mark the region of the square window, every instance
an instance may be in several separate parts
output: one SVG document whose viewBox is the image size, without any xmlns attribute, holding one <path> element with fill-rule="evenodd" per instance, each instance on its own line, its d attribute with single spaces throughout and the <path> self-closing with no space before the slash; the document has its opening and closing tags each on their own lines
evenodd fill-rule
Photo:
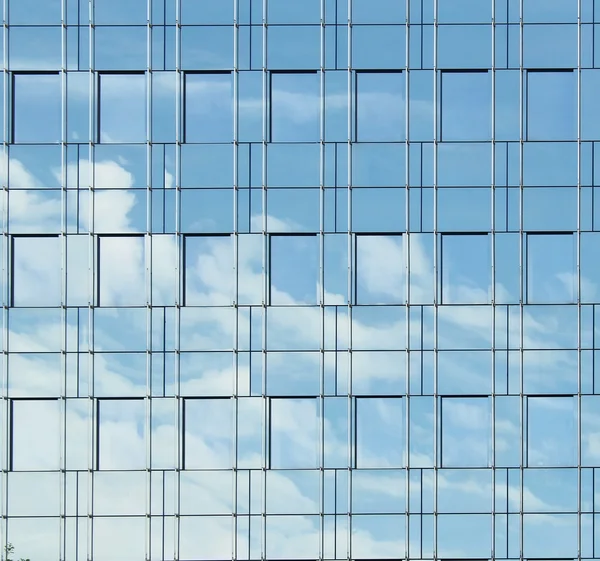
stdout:
<svg viewBox="0 0 600 561">
<path fill-rule="evenodd" d="M 312 305 L 317 304 L 319 265 L 319 238 L 315 235 L 300 235 L 270 234 L 269 239 L 269 299 L 271 305 Z"/>
<path fill-rule="evenodd" d="M 134 235 L 130 236 L 97 236 L 97 256 L 98 268 L 96 272 L 98 305 L 105 306 L 141 306 L 146 304 L 146 287 L 145 276 L 146 272 L 145 255 L 145 239 L 143 235 Z"/>
<path fill-rule="evenodd" d="M 378 69 L 403 68 L 406 63 L 406 25 L 383 25 L 357 25 L 352 28 L 352 67 L 362 69 Z"/>
<path fill-rule="evenodd" d="M 61 305 L 61 238 L 57 236 L 12 236 L 11 261 L 12 270 L 11 283 L 11 306 L 30 306 L 34 307 L 57 306 Z"/>
<path fill-rule="evenodd" d="M 61 431 L 60 412 L 60 402 L 56 400 L 12 400 L 10 404 L 11 408 L 11 437 L 10 466 L 12 470 L 20 471 L 33 470 L 56 470 L 60 468 L 60 435 Z"/>
<path fill-rule="evenodd" d="M 361 397 L 356 399 L 355 413 L 356 417 L 356 428 L 355 463 L 357 468 L 376 468 L 403 467 L 405 463 L 405 401 L 400 397 Z"/>
<path fill-rule="evenodd" d="M 492 96 L 491 75 L 488 71 L 460 72 L 442 71 L 440 88 L 441 110 L 440 139 L 447 141 L 459 141 L 463 140 L 476 141 L 489 140 L 491 136 L 491 100 Z"/>
<path fill-rule="evenodd" d="M 59 73 L 13 73 L 12 94 L 13 98 L 12 119 L 12 141 L 16 143 L 40 143 L 59 142 L 62 137 L 62 109 L 61 94 L 62 90 L 61 77 Z"/>
<path fill-rule="evenodd" d="M 446 24 L 451 23 L 466 24 L 464 23 L 479 24 L 490 24 L 492 16 L 492 4 L 487 2 L 482 2 L 479 0 L 438 0 L 438 23 L 442 23 Z"/>
<path fill-rule="evenodd" d="M 460 547 L 461 559 L 468 559 L 472 561 L 486 561 L 491 557 L 492 543 L 492 514 L 442 514 L 437 516 L 437 553 L 440 559 L 456 561 L 457 537 L 468 536 L 470 538 L 460 540 Z"/>
<path fill-rule="evenodd" d="M 577 399 L 573 396 L 559 397 L 527 397 L 526 465 L 530 467 L 571 467 L 576 465 L 576 460 L 578 444 L 577 433 Z"/>
<path fill-rule="evenodd" d="M 395 71 L 391 72 L 357 72 L 355 76 L 356 117 L 357 121 L 355 126 L 357 141 L 363 141 L 367 142 L 376 141 L 387 142 L 404 141 L 406 136 L 405 115 L 406 111 L 405 88 L 405 78 L 402 72 Z"/>
<path fill-rule="evenodd" d="M 355 239 L 356 279 L 356 304 L 402 304 L 406 301 L 405 287 L 406 265 L 404 256 L 403 241 L 402 235 L 357 235 Z"/>
<path fill-rule="evenodd" d="M 574 140 L 577 136 L 577 73 L 570 71 L 535 71 L 529 70 L 526 74 L 526 140 Z"/>
<path fill-rule="evenodd" d="M 302 2 L 290 2 L 287 0 L 270 0 L 268 3 L 268 24 L 319 24 L 321 11 L 320 6 L 320 0 L 306 0 Z"/>
<path fill-rule="evenodd" d="M 234 51 L 233 47 L 234 25 L 182 25 L 181 30 L 181 67 L 186 70 L 193 69 L 220 70 L 231 69 L 234 65 Z"/>
<path fill-rule="evenodd" d="M 291 468 L 298 469 L 315 469 L 319 464 L 319 413 L 318 400 L 313 398 L 276 398 L 270 400 L 269 423 L 269 467 L 273 469 Z"/>
<path fill-rule="evenodd" d="M 523 229 L 530 231 L 557 231 L 561 230 L 571 232 L 577 229 L 578 203 L 578 190 L 574 187 L 524 187 L 522 193 Z"/>
<path fill-rule="evenodd" d="M 557 24 L 523 24 L 523 64 L 526 68 L 571 69 L 578 67 L 578 27 L 577 23 L 569 24 L 563 23 Z M 513 35 L 515 47 L 519 44 L 519 26 L 508 26 L 514 30 Z M 519 64 L 518 48 L 515 48 L 515 55 L 513 65 L 518 68 Z"/>
<path fill-rule="evenodd" d="M 491 282 L 491 252 L 489 234 L 442 234 L 441 241 L 441 300 L 443 304 L 485 304 L 490 302 Z"/>
<path fill-rule="evenodd" d="M 572 234 L 528 234 L 526 236 L 526 303 L 563 304 L 574 303 L 576 294 L 576 237 Z"/>
<path fill-rule="evenodd" d="M 320 75 L 316 72 L 271 72 L 270 77 L 270 139 L 274 142 L 317 142 L 320 138 Z"/>
<path fill-rule="evenodd" d="M 146 468 L 146 404 L 144 399 L 99 399 L 97 403 L 97 469 L 108 470 L 139 470 Z"/>
<path fill-rule="evenodd" d="M 441 401 L 441 466 L 446 467 L 486 467 L 490 466 L 491 450 L 491 404 L 488 397 L 443 397 Z"/>
<path fill-rule="evenodd" d="M 99 73 L 98 78 L 98 135 L 100 143 L 142 143 L 146 141 L 146 119 L 147 115 L 146 102 L 146 75 L 142 72 L 136 73 Z"/>
<path fill-rule="evenodd" d="M 474 231 L 479 232 L 491 230 L 491 200 L 492 190 L 488 188 L 454 188 L 449 187 L 437 190 L 437 229 L 447 232 L 459 232 Z M 421 215 L 426 213 L 421 195 L 420 207 Z M 419 216 L 420 221 L 423 216 Z"/>
<path fill-rule="evenodd" d="M 456 25 L 446 24 L 438 26 L 438 51 L 437 64 L 438 68 L 466 68 L 473 69 L 490 68 L 492 64 L 492 25 Z"/>
<path fill-rule="evenodd" d="M 352 24 L 404 24 L 406 19 L 406 0 L 399 0 L 392 2 L 388 0 L 353 0 L 352 7 Z"/>
<path fill-rule="evenodd" d="M 234 113 L 233 78 L 231 72 L 219 73 L 203 73 L 185 72 L 184 77 L 184 95 L 185 103 L 184 108 L 185 142 L 233 142 L 234 136 L 233 117 Z"/>
<path fill-rule="evenodd" d="M 268 67 L 274 70 L 312 70 L 320 67 L 321 53 L 321 25 L 268 25 L 267 55 Z M 258 32 L 262 43 L 262 30 L 259 26 L 255 26 Z M 263 64 L 257 61 L 256 67 L 260 68 Z M 262 47 L 260 51 L 262 56 Z"/>
<path fill-rule="evenodd" d="M 184 400 L 184 443 L 183 460 L 185 469 L 231 469 L 233 465 L 233 448 L 234 442 L 233 419 L 233 403 L 231 399 L 193 399 L 189 398 Z"/>
</svg>

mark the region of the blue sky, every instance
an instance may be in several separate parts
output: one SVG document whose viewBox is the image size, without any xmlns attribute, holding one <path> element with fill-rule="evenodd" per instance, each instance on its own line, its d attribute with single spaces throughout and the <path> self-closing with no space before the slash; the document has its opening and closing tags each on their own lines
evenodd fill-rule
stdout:
<svg viewBox="0 0 600 561">
<path fill-rule="evenodd" d="M 581 0 L 581 73 L 577 69 L 578 28 L 576 2 L 523 0 L 523 49 L 520 53 L 519 1 L 497 0 L 493 35 L 491 2 L 437 0 L 437 29 L 433 26 L 434 0 L 410 0 L 409 29 L 405 2 L 352 0 L 350 50 L 347 2 L 269 0 L 266 15 L 261 1 L 238 0 L 237 54 L 234 50 L 233 2 L 179 2 L 96 0 L 91 68 L 88 1 L 65 0 L 66 26 L 62 32 L 60 0 L 9 2 L 3 122 L 7 147 L 0 163 L 5 193 L 2 291 L 4 298 L 2 437 L 5 486 L 1 489 L 4 537 L 34 561 L 57 558 L 110 560 L 227 559 L 238 559 L 491 558 L 577 558 L 592 558 L 600 552 L 597 477 L 600 458 L 599 380 L 595 378 L 600 270 L 596 256 L 600 215 L 596 140 L 600 137 L 592 0 Z M 176 3 L 181 9 L 181 29 L 175 30 Z"/>
</svg>

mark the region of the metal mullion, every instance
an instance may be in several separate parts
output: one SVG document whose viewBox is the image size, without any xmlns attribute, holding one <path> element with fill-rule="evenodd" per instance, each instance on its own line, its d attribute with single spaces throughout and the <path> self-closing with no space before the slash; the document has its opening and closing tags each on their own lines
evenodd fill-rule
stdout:
<svg viewBox="0 0 600 561">
<path fill-rule="evenodd" d="M 1 540 L 0 547 L 4 548 L 6 544 L 7 530 L 8 498 L 8 471 L 11 467 L 11 424 L 10 403 L 8 399 L 9 329 L 9 318 L 8 307 L 10 303 L 10 288 L 12 284 L 9 248 L 9 204 L 10 166 L 6 164 L 6 179 L 2 189 L 3 202 L 2 217 L 2 245 L 4 253 L 2 261 L 2 278 L 4 282 L 2 318 L 3 318 L 2 350 L 5 358 L 2 368 L 2 398 L 4 422 L 2 460 L 2 473 L 0 503 L 0 532 Z M 9 2 L 3 2 L 3 88 L 4 96 L 2 109 L 4 120 L 2 154 L 4 162 L 9 163 L 9 152 L 10 130 L 9 126 L 10 90 L 11 76 L 8 70 L 8 65 L 10 49 L 8 38 L 9 34 Z"/>
<path fill-rule="evenodd" d="M 97 253 L 94 235 L 94 195 L 95 175 L 94 171 L 95 161 L 95 142 L 99 138 L 100 122 L 95 120 L 99 114 L 98 110 L 100 106 L 99 91 L 100 81 L 96 79 L 95 66 L 95 29 L 94 25 L 95 9 L 94 0 L 90 0 L 89 7 L 89 66 L 90 92 L 91 98 L 89 106 L 89 135 L 88 144 L 89 150 L 88 181 L 89 241 L 89 266 L 88 273 L 89 277 L 88 308 L 88 390 L 89 412 L 91 421 L 90 434 L 90 442 L 94 443 L 94 436 L 98 445 L 98 429 L 99 423 L 98 410 L 94 402 L 94 310 L 99 293 L 96 289 L 96 276 L 99 272 L 99 265 L 96 261 Z M 88 475 L 88 537 L 88 559 L 93 558 L 94 543 L 93 536 L 94 521 L 93 516 L 94 484 L 93 471 L 98 464 L 98 447 L 93 445 L 89 454 Z"/>
<path fill-rule="evenodd" d="M 347 78 L 348 124 L 348 137 L 347 146 L 348 152 L 347 163 L 348 237 L 348 358 L 347 432 L 348 444 L 348 466 L 347 499 L 348 503 L 347 526 L 347 553 L 348 559 L 352 559 L 352 491 L 353 483 L 352 478 L 355 455 L 353 451 L 356 434 L 356 426 L 357 414 L 356 407 L 354 407 L 354 424 L 352 420 L 353 409 L 352 388 L 352 374 L 353 370 L 352 359 L 353 335 L 352 321 L 353 315 L 353 275 L 355 271 L 353 266 L 352 219 L 352 165 L 353 143 L 353 117 L 354 113 L 352 104 L 356 102 L 352 95 L 352 15 L 352 0 L 347 0 L 348 21 L 347 36 L 347 64 L 348 74 Z"/>
<path fill-rule="evenodd" d="M 176 247 L 175 326 L 174 357 L 175 379 L 174 386 L 175 408 L 174 417 L 176 443 L 175 454 L 176 477 L 174 487 L 174 517 L 173 521 L 174 529 L 174 559 L 179 559 L 181 526 L 180 521 L 181 500 L 180 496 L 181 484 L 181 471 L 184 467 L 184 417 L 184 405 L 181 395 L 181 360 L 180 356 L 181 340 L 181 308 L 184 297 L 182 279 L 185 272 L 182 268 L 183 257 L 182 252 L 181 217 L 181 144 L 183 140 L 184 129 L 182 119 L 182 105 L 183 99 L 182 82 L 185 78 L 181 68 L 181 0 L 175 0 L 174 4 L 175 14 L 175 61 L 176 83 L 176 124 L 175 169 L 174 186 L 175 190 L 175 243 Z"/>
<path fill-rule="evenodd" d="M 144 249 L 145 253 L 146 319 L 146 398 L 145 402 L 146 468 L 146 518 L 145 522 L 146 540 L 146 559 L 152 558 L 152 465 L 152 427 L 153 405 L 152 397 L 153 393 L 152 382 L 152 337 L 153 329 L 152 306 L 152 249 L 153 245 L 152 230 L 152 98 L 153 91 L 152 56 L 152 29 L 151 25 L 152 11 L 152 0 L 147 0 L 146 4 L 147 12 L 146 33 L 147 37 L 146 100 L 146 183 L 147 202 L 146 231 Z"/>
<path fill-rule="evenodd" d="M 496 254 L 495 250 L 496 240 L 496 228 L 495 217 L 496 207 L 495 203 L 496 189 L 495 181 L 496 165 L 496 144 L 495 140 L 496 112 L 495 108 L 496 102 L 496 67 L 495 63 L 496 51 L 496 24 L 495 20 L 496 0 L 491 0 L 492 19 L 491 23 L 492 29 L 492 38 L 491 98 L 491 229 L 491 310 L 492 333 L 491 344 L 491 421 L 490 425 L 491 435 L 490 459 L 491 475 L 491 558 L 495 558 L 496 554 L 496 436 L 496 390 L 495 386 L 496 366 L 496 351 L 495 347 L 496 337 Z M 508 513 L 507 515 L 507 527 L 508 525 Z"/>
<path fill-rule="evenodd" d="M 438 255 L 438 222 L 437 218 L 438 212 L 437 204 L 438 174 L 438 145 L 441 128 L 438 123 L 440 116 L 439 106 L 441 101 L 440 94 L 442 76 L 438 69 L 438 0 L 433 0 L 433 74 L 434 78 L 433 89 L 433 212 L 433 265 L 434 287 L 433 326 L 433 395 L 434 409 L 433 414 L 434 418 L 433 481 L 433 514 L 434 518 L 433 537 L 433 558 L 438 559 L 438 467 L 441 463 L 441 433 L 442 427 L 441 402 L 438 395 L 438 341 L 439 319 L 438 308 L 441 294 L 438 262 L 441 255 Z"/>
<path fill-rule="evenodd" d="M 410 254 L 411 238 L 410 233 L 411 229 L 410 216 L 410 77 L 410 2 L 406 2 L 405 9 L 405 49 L 406 53 L 405 64 L 405 177 L 405 236 L 402 240 L 403 244 L 405 291 L 406 296 L 405 309 L 405 344 L 406 348 L 405 357 L 405 369 L 406 373 L 405 390 L 406 395 L 404 435 L 405 439 L 404 453 L 406 460 L 405 485 L 405 546 L 404 559 L 410 559 L 410 477 L 411 473 L 410 452 L 410 393 L 411 365 L 410 342 L 411 329 L 410 314 Z"/>
<path fill-rule="evenodd" d="M 262 215 L 262 279 L 263 283 L 262 322 L 262 366 L 261 387 L 263 431 L 262 460 L 264 468 L 270 468 L 270 453 L 271 437 L 270 426 L 271 420 L 269 402 L 267 395 L 267 312 L 270 301 L 270 245 L 267 232 L 268 225 L 267 220 L 267 144 L 271 139 L 272 122 L 271 124 L 272 108 L 271 90 L 272 82 L 268 69 L 267 47 L 268 35 L 267 21 L 268 15 L 268 0 L 262 0 L 262 37 L 263 41 L 262 50 L 262 108 L 263 112 L 262 133 L 261 175 Z M 262 489 L 261 496 L 261 559 L 267 559 L 267 528 L 266 512 L 267 506 L 266 483 L 266 469 L 263 470 L 261 476 Z M 252 528 L 250 518 L 250 533 Z"/>
<path fill-rule="evenodd" d="M 61 157 L 61 234 L 60 238 L 61 248 L 61 348 L 61 368 L 62 372 L 61 381 L 61 397 L 59 401 L 61 430 L 59 439 L 60 453 L 59 457 L 61 472 L 59 479 L 61 487 L 60 492 L 60 521 L 59 556 L 65 559 L 67 538 L 66 533 L 66 486 L 67 478 L 66 467 L 67 427 L 66 413 L 67 379 L 67 343 L 68 339 L 67 330 L 67 223 L 67 148 L 66 143 L 68 139 L 67 114 L 67 30 L 66 26 L 67 6 L 67 0 L 61 0 Z"/>
<path fill-rule="evenodd" d="M 232 487 L 232 561 L 238 558 L 238 487 L 239 483 L 238 458 L 239 393 L 239 309 L 238 305 L 239 297 L 239 231 L 238 216 L 239 194 L 239 146 L 238 142 L 239 132 L 239 0 L 231 0 L 233 4 L 234 19 L 233 38 L 233 50 L 234 54 L 232 78 L 233 82 L 233 188 L 233 250 L 234 292 L 233 297 L 235 317 L 234 322 L 234 335 L 232 359 L 233 363 L 233 385 L 232 408 L 233 422 L 232 429 L 234 433 L 232 440 L 232 456 L 233 460 Z M 250 474 L 247 480 L 250 486 Z"/>
<path fill-rule="evenodd" d="M 526 399 L 524 395 L 523 361 L 524 335 L 524 303 L 525 299 L 524 282 L 524 232 L 523 228 L 524 222 L 523 212 L 524 208 L 523 192 L 524 174 L 524 142 L 527 129 L 524 122 L 525 110 L 524 105 L 526 101 L 524 97 L 525 93 L 524 68 L 523 64 L 524 58 L 524 41 L 523 10 L 524 0 L 520 0 L 519 5 L 520 14 L 519 23 L 519 140 L 519 265 L 520 296 L 519 301 L 519 389 L 520 411 L 520 455 L 519 478 L 519 558 L 523 561 L 523 554 L 524 538 L 523 534 L 524 522 L 524 467 L 527 456 L 526 452 L 529 444 L 525 439 L 526 429 L 525 425 L 528 421 L 528 402 L 527 406 L 527 416 L 525 416 Z M 510 307 L 506 310 L 508 314 L 507 321 L 510 314 Z M 510 157 L 507 144 L 507 158 Z M 507 528 L 509 523 L 507 513 Z"/>
<path fill-rule="evenodd" d="M 577 34 L 578 38 L 577 45 L 577 228 L 576 241 L 577 245 L 576 258 L 577 294 L 577 321 L 578 325 L 577 334 L 577 545 L 578 559 L 582 558 L 582 366 L 581 362 L 582 348 L 582 318 L 581 295 L 581 204 L 582 200 L 581 193 L 581 126 L 582 120 L 581 107 L 581 42 L 582 38 L 581 31 L 581 0 L 577 1 Z"/>
<path fill-rule="evenodd" d="M 320 33 L 320 134 L 319 208 L 320 210 L 319 223 L 320 238 L 319 243 L 319 286 L 320 322 L 320 342 L 319 423 L 319 526 L 319 559 L 325 558 L 325 473 L 324 469 L 325 465 L 325 379 L 325 292 L 324 284 L 325 276 L 325 240 L 324 236 L 325 226 L 325 154 L 325 112 L 326 108 L 325 97 L 326 93 L 325 74 L 326 59 L 325 54 L 325 36 L 326 0 L 320 0 L 320 16 L 321 20 Z M 338 529 L 334 526 L 334 532 Z"/>
</svg>

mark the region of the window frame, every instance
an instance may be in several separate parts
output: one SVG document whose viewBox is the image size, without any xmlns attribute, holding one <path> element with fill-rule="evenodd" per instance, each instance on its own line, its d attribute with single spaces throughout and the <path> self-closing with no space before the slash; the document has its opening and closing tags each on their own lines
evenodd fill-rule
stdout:
<svg viewBox="0 0 600 561">
<path fill-rule="evenodd" d="M 492 258 L 492 244 L 491 232 L 482 231 L 464 232 L 438 232 L 439 238 L 439 281 L 438 279 L 439 301 L 440 304 L 455 306 L 467 306 L 490 305 L 492 301 L 490 292 L 496 290 L 492 284 L 492 268 L 494 265 Z M 488 298 L 486 302 L 444 302 L 444 237 L 486 237 L 488 242 L 488 248 L 490 265 L 488 291 Z"/>
<path fill-rule="evenodd" d="M 355 142 L 367 142 L 405 143 L 407 138 L 406 123 L 400 139 L 399 138 L 394 140 L 383 140 L 379 141 L 371 139 L 362 141 L 359 137 L 359 75 L 376 74 L 383 74 L 387 75 L 394 74 L 399 74 L 405 79 L 404 87 L 404 91 L 401 92 L 405 97 L 406 93 L 406 79 L 404 76 L 404 69 L 400 68 L 396 69 L 389 68 L 387 69 L 355 69 L 353 75 L 354 81 L 353 88 L 354 100 L 352 100 L 353 104 L 353 126 L 352 137 Z M 406 98 L 404 101 L 404 107 L 406 110 Z M 406 121 L 406 111 L 404 111 L 404 116 Z"/>
<path fill-rule="evenodd" d="M 15 287 L 16 283 L 14 278 L 15 272 L 15 239 L 43 239 L 58 238 L 60 245 L 60 240 L 63 236 L 63 234 L 24 233 L 22 234 L 10 234 L 9 251 L 9 288 L 8 307 L 13 308 L 29 308 L 33 306 L 23 306 L 15 305 Z M 64 273 L 62 270 L 62 262 L 59 266 L 61 273 L 61 301 L 59 304 L 52 306 L 45 306 L 37 305 L 32 307 L 39 308 L 57 308 L 62 306 L 64 297 L 63 292 L 63 287 Z"/>
<path fill-rule="evenodd" d="M 575 74 L 578 69 L 559 67 L 555 68 L 550 67 L 546 68 L 525 68 L 524 84 L 523 119 L 523 131 L 524 141 L 541 142 L 567 142 L 575 140 L 573 139 L 564 139 L 554 138 L 549 139 L 537 138 L 531 139 L 529 131 L 530 127 L 530 84 L 529 80 L 530 74 Z M 578 97 L 581 97 L 578 92 Z"/>
<path fill-rule="evenodd" d="M 489 123 L 490 131 L 490 138 L 473 138 L 469 140 L 451 139 L 445 140 L 443 134 L 444 112 L 443 79 L 445 74 L 462 74 L 467 75 L 478 74 L 482 75 L 484 74 L 489 75 L 490 71 L 488 68 L 445 68 L 439 70 L 439 79 L 438 86 L 439 90 L 438 115 L 436 126 L 439 142 L 455 143 L 453 142 L 462 143 L 468 142 L 475 143 L 481 143 L 490 142 L 494 134 L 492 127 L 492 113 L 494 109 L 492 102 L 493 96 L 492 84 L 490 82 L 490 119 Z"/>
<path fill-rule="evenodd" d="M 272 281 L 273 277 L 272 273 L 273 269 L 272 267 L 273 263 L 272 258 L 272 240 L 274 237 L 285 238 L 298 238 L 300 237 L 305 238 L 312 237 L 318 239 L 320 234 L 312 232 L 275 232 L 266 234 L 267 238 L 267 277 L 268 281 L 267 294 L 267 306 L 279 306 L 282 304 L 272 304 L 272 289 L 273 283 Z M 318 305 L 318 297 L 316 304 L 308 304 L 311 306 Z M 299 305 L 303 307 L 308 307 L 306 306 Z"/>
<path fill-rule="evenodd" d="M 100 452 L 101 446 L 101 402 L 113 402 L 134 401 L 138 402 L 142 401 L 145 405 L 148 397 L 129 397 L 115 396 L 113 397 L 95 397 L 94 410 L 95 418 L 93 422 L 94 428 L 94 433 L 95 441 L 93 447 L 93 452 L 94 456 L 93 461 L 93 471 L 114 471 L 116 470 L 107 469 L 101 467 L 101 456 Z M 149 436 L 145 428 L 144 429 L 144 440 L 148 440 Z M 140 471 L 138 470 L 124 469 L 122 468 L 115 471 Z M 143 463 L 146 464 L 146 458 Z"/>
<path fill-rule="evenodd" d="M 352 265 L 354 269 L 352 277 L 353 286 L 352 289 L 353 304 L 359 306 L 373 306 L 384 305 L 397 306 L 406 304 L 406 291 L 408 279 L 406 277 L 406 249 L 405 244 L 410 243 L 406 233 L 401 231 L 380 232 L 374 231 L 370 232 L 353 232 L 353 248 Z M 404 288 L 404 295 L 401 302 L 396 302 L 385 304 L 375 304 L 367 302 L 363 303 L 359 302 L 358 285 L 358 274 L 359 260 L 358 239 L 365 237 L 376 237 L 399 238 L 401 243 L 403 261 L 402 266 L 404 270 L 403 276 Z"/>
<path fill-rule="evenodd" d="M 9 144 L 16 144 L 21 145 L 36 144 L 53 145 L 60 144 L 61 140 L 51 142 L 40 142 L 30 141 L 20 142 L 16 141 L 16 81 L 18 76 L 57 76 L 60 78 L 61 74 L 60 70 L 14 70 L 10 72 L 10 101 L 9 124 Z M 62 130 L 61 132 L 61 138 L 62 140 Z"/>
<path fill-rule="evenodd" d="M 182 138 L 181 143 L 188 143 L 188 124 L 187 120 L 188 108 L 188 76 L 196 76 L 200 75 L 211 76 L 223 76 L 227 75 L 231 76 L 232 86 L 234 81 L 233 70 L 182 70 L 182 76 L 181 121 Z M 206 144 L 206 142 L 194 142 L 193 144 Z M 232 130 L 232 141 L 234 137 L 235 131 Z M 232 114 L 235 110 L 233 107 Z M 218 142 L 216 143 L 220 144 L 223 142 Z"/>
<path fill-rule="evenodd" d="M 43 469 L 27 469 L 15 470 L 14 465 L 14 444 L 17 439 L 15 436 L 15 429 L 14 408 L 15 402 L 55 402 L 59 404 L 59 408 L 62 400 L 60 397 L 11 397 L 7 399 L 8 403 L 8 413 L 9 417 L 8 421 L 9 433 L 8 472 L 51 472 L 62 471 L 62 465 L 63 461 L 60 457 L 60 450 L 59 453 L 59 470 Z M 59 423 L 62 424 L 63 413 L 59 410 Z M 58 441 L 60 447 L 60 435 Z"/>
<path fill-rule="evenodd" d="M 94 300 L 97 307 L 116 308 L 134 308 L 147 307 L 148 303 L 135 305 L 118 306 L 112 305 L 104 306 L 101 301 L 100 297 L 101 293 L 101 240 L 104 238 L 139 238 L 143 240 L 144 244 L 143 250 L 144 252 L 144 277 L 146 281 L 148 258 L 146 251 L 146 233 L 104 233 L 100 234 L 94 234 L 95 238 L 95 254 L 94 258 L 95 268 L 95 280 L 94 285 L 95 295 Z M 144 300 L 148 300 L 145 294 Z"/>
<path fill-rule="evenodd" d="M 147 144 L 149 135 L 148 126 L 148 118 L 146 114 L 144 118 L 145 138 L 143 142 L 124 142 L 114 143 L 102 141 L 102 76 L 144 76 L 145 80 L 145 87 L 148 87 L 147 83 L 148 79 L 146 70 L 102 70 L 96 72 L 96 82 L 95 86 L 96 94 L 96 129 L 93 136 L 97 144 L 123 144 L 127 145 L 136 144 Z"/>
<path fill-rule="evenodd" d="M 278 75 L 318 75 L 320 71 L 316 69 L 272 69 L 268 71 L 268 92 L 267 107 L 268 111 L 267 128 L 267 136 L 266 141 L 270 143 L 276 142 L 287 143 L 316 143 L 321 140 L 310 141 L 282 140 L 273 140 L 273 109 L 274 105 L 273 100 L 273 76 Z"/>
</svg>

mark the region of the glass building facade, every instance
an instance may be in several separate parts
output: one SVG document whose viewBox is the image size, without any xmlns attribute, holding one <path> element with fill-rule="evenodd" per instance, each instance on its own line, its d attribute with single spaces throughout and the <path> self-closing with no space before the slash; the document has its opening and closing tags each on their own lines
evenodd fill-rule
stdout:
<svg viewBox="0 0 600 561">
<path fill-rule="evenodd" d="M 2 326 L 0 453 L 0 538 L 33 561 L 505 560 L 600 560 L 600 381 L 594 360 L 600 356 L 600 69 L 600 2 L 592 0 L 3 0 L 2 55 Z"/>
</svg>

